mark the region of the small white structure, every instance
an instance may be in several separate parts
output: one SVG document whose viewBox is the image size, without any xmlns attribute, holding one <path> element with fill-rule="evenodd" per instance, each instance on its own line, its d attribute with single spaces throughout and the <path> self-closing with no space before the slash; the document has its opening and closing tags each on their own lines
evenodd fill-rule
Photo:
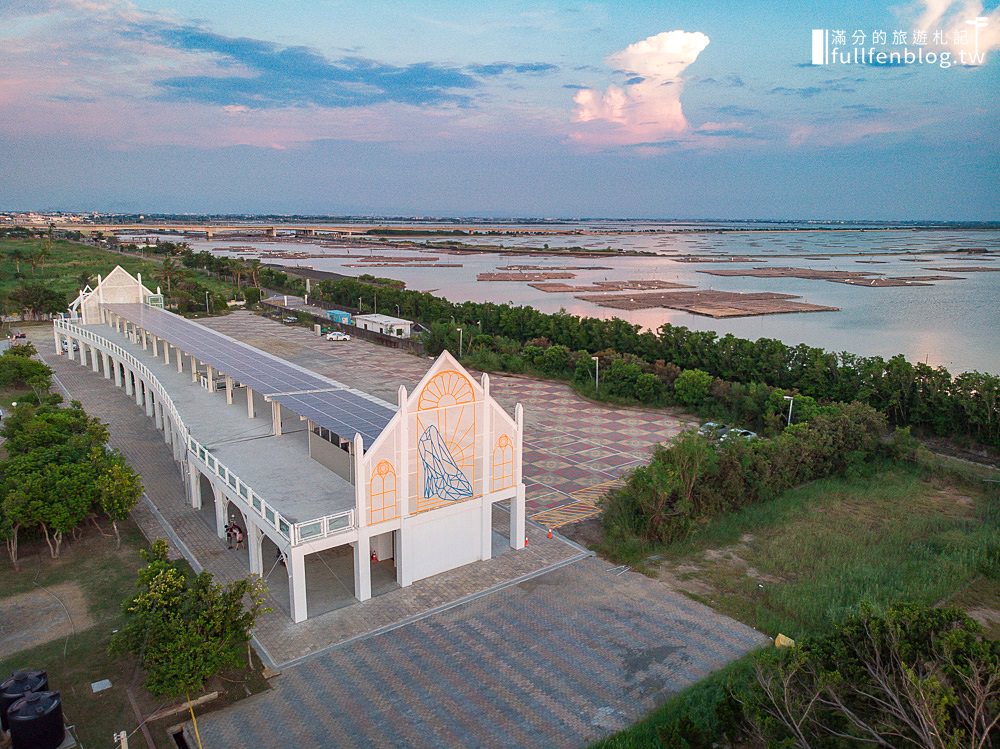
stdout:
<svg viewBox="0 0 1000 749">
<path fill-rule="evenodd" d="M 344 547 L 352 547 L 355 598 L 362 602 L 372 596 L 372 564 L 391 561 L 393 583 L 400 587 L 471 562 L 490 559 L 493 554 L 493 505 L 509 500 L 510 514 L 506 544 L 517 550 L 525 545 L 525 488 L 522 478 L 523 410 L 518 404 L 512 417 L 491 396 L 488 374 L 478 382 L 446 351 L 438 357 L 411 394 L 400 385 L 394 405 L 303 368 L 162 309 L 162 298 L 118 266 L 93 289 L 83 289 L 67 317 L 54 320 L 55 351 L 78 360 L 126 391 L 162 431 L 186 480 L 187 501 L 194 511 L 214 503 L 214 525 L 220 540 L 224 537 L 230 509 L 238 509 L 245 523 L 250 572 L 266 576 L 273 549 L 287 567 L 290 617 L 297 622 L 307 619 L 306 557 Z M 304 429 L 290 430 L 285 411 L 304 424 Z M 372 314 L 396 324 L 410 321 Z M 203 497 L 202 477 L 212 489 Z"/>
<path fill-rule="evenodd" d="M 370 314 L 366 315 L 355 315 L 354 320 L 355 326 L 365 330 L 369 330 L 387 335 L 403 338 L 410 338 L 413 322 L 402 318 L 379 314 Z"/>
</svg>

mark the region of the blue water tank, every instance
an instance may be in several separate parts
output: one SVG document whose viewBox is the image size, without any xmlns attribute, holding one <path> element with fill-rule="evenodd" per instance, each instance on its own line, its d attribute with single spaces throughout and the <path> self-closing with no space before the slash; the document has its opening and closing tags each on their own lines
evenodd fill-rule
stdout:
<svg viewBox="0 0 1000 749">
<path fill-rule="evenodd" d="M 43 692 L 30 692 L 10 706 L 8 710 L 8 719 L 12 749 L 57 749 L 63 743 L 65 736 L 61 697 L 59 692 L 41 691 Z"/>
<path fill-rule="evenodd" d="M 15 672 L 7 679 L 0 683 L 0 726 L 4 731 L 8 730 L 7 712 L 9 707 L 27 693 L 35 691 L 44 691 L 48 689 L 47 673 L 43 671 L 36 671 L 24 670 Z"/>
</svg>

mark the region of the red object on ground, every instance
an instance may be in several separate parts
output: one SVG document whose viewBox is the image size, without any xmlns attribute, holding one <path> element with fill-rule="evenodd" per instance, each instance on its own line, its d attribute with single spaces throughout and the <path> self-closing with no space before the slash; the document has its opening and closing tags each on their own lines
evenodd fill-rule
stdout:
<svg viewBox="0 0 1000 749">
<path fill-rule="evenodd" d="M 370 557 L 372 563 L 377 563 L 379 560 L 376 551 L 372 550 Z"/>
<path fill-rule="evenodd" d="M 526 548 L 528 545 L 528 536 L 526 533 L 525 537 L 525 541 L 524 544 Z"/>
<path fill-rule="evenodd" d="M 549 528 L 548 531 L 548 539 L 552 539 L 553 537 L 553 532 L 551 528 Z"/>
</svg>

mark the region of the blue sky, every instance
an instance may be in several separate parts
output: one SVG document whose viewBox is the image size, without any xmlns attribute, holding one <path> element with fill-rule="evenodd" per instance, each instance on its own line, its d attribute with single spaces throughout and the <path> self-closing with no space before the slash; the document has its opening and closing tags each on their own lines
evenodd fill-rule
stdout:
<svg viewBox="0 0 1000 749">
<path fill-rule="evenodd" d="M 873 2 L 802 3 L 602 2 L 394 3 L 117 0 L 0 0 L 0 209 L 216 212 L 281 212 L 509 216 L 593 216 L 1000 220 L 1000 110 L 997 105 L 1000 16 L 995 1 L 971 10 L 986 19 L 974 39 L 967 3 L 921 0 L 908 4 Z M 879 51 L 919 51 L 937 56 L 982 53 L 972 64 L 810 64 L 810 29 L 830 29 L 831 49 L 871 48 L 873 30 L 887 32 Z M 853 32 L 865 34 L 865 45 L 854 45 Z"/>
</svg>

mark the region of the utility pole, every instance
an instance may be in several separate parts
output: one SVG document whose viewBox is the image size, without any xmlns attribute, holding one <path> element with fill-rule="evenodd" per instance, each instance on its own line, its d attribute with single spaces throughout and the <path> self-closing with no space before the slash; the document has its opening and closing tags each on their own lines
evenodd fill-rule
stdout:
<svg viewBox="0 0 1000 749">
<path fill-rule="evenodd" d="M 787 418 L 787 422 L 786 426 L 790 426 L 792 415 L 792 410 L 794 402 L 794 396 L 783 396 L 784 400 L 789 401 L 789 406 Z"/>
<path fill-rule="evenodd" d="M 599 393 L 599 357 L 595 356 L 591 357 L 595 364 L 595 393 Z"/>
</svg>

